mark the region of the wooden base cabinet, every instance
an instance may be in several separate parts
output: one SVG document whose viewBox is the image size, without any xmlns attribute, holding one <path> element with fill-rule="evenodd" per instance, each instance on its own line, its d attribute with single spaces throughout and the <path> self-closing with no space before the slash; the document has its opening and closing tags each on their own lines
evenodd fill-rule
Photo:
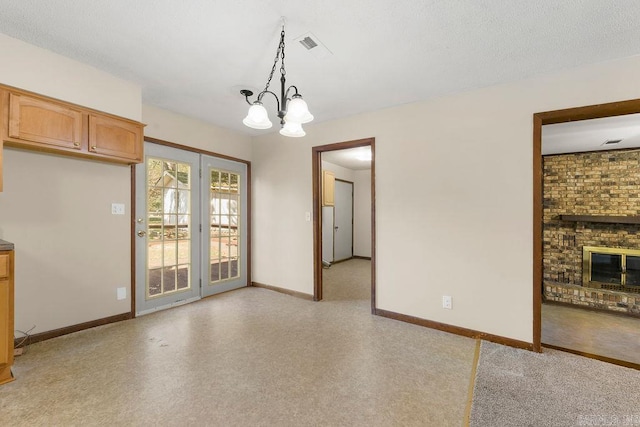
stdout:
<svg viewBox="0 0 640 427">
<path fill-rule="evenodd" d="M 13 278 L 14 264 L 14 251 L 0 251 L 0 385 L 14 380 L 11 371 L 11 367 L 13 363 L 14 355 L 14 282 Z"/>
</svg>

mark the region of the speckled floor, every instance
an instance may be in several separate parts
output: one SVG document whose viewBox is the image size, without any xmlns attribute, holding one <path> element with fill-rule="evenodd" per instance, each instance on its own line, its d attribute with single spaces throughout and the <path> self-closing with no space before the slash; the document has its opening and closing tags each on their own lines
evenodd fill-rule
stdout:
<svg viewBox="0 0 640 427">
<path fill-rule="evenodd" d="M 549 304 L 542 304 L 542 343 L 607 357 L 629 362 L 640 364 L 640 319 L 564 306 Z"/>
<path fill-rule="evenodd" d="M 381 425 L 460 426 L 464 420 L 476 341 L 471 339 L 370 315 L 369 273 L 370 263 L 361 259 L 335 265 L 325 272 L 325 301 L 316 303 L 258 288 L 245 288 L 158 313 L 65 336 L 33 345 L 26 355 L 17 358 L 14 369 L 16 381 L 0 387 L 0 425 L 200 425 L 249 426 Z"/>
</svg>

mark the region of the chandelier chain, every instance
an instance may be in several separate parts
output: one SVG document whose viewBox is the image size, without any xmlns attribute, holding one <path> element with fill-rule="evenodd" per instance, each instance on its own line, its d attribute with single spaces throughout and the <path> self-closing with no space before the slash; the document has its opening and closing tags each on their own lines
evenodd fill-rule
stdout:
<svg viewBox="0 0 640 427">
<path fill-rule="evenodd" d="M 280 72 L 282 76 L 286 76 L 285 63 L 285 38 L 284 25 L 281 34 L 280 46 L 281 54 L 281 63 Z"/>
<path fill-rule="evenodd" d="M 284 69 L 284 38 L 285 36 L 284 25 L 280 37 L 280 42 L 275 56 L 273 65 L 268 79 L 263 92 L 267 92 L 274 74 L 280 56 L 282 57 L 282 61 L 280 71 L 282 75 L 285 75 L 286 73 Z"/>
</svg>

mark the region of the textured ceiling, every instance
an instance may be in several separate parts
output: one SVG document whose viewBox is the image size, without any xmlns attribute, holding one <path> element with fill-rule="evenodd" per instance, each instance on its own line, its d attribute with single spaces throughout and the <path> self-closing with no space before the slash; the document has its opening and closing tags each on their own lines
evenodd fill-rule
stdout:
<svg viewBox="0 0 640 427">
<path fill-rule="evenodd" d="M 287 82 L 298 86 L 318 122 L 522 78 L 550 71 L 640 54 L 640 2 L 633 0 L 454 0 L 349 0 L 241 0 L 227 1 L 205 0 L 0 0 L 0 32 L 86 63 L 143 86 L 144 102 L 230 128 L 254 134 L 272 131 L 250 131 L 241 124 L 248 106 L 237 92 L 240 87 L 263 88 L 277 47 L 281 15 L 287 17 Z M 333 54 L 317 59 L 292 40 L 311 31 Z M 266 106 L 272 113 L 276 106 L 266 99 Z"/>
<path fill-rule="evenodd" d="M 322 160 L 352 170 L 367 170 L 371 169 L 371 160 L 364 160 L 365 157 L 371 158 L 371 151 L 370 147 L 359 147 L 357 148 L 347 149 L 332 151 L 327 151 L 322 153 Z"/>
<path fill-rule="evenodd" d="M 636 148 L 640 147 L 640 113 L 627 115 L 546 125 L 542 127 L 542 155 L 578 152 Z M 606 143 L 619 140 L 619 143 Z"/>
</svg>

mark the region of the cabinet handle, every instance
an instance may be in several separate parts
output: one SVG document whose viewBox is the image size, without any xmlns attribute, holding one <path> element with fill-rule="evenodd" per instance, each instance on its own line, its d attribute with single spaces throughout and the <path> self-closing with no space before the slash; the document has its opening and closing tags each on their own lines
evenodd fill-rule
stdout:
<svg viewBox="0 0 640 427">
<path fill-rule="evenodd" d="M 80 147 L 80 143 L 79 142 L 75 142 L 73 143 L 74 147 Z"/>
<path fill-rule="evenodd" d="M 93 145 L 95 146 L 91 146 L 91 151 L 96 151 L 97 147 L 98 146 Z"/>
</svg>

